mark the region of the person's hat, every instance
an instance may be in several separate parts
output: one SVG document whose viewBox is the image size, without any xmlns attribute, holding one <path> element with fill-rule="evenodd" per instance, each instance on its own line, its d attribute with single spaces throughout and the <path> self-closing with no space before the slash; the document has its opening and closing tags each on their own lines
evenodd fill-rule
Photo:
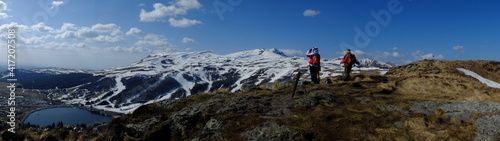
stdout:
<svg viewBox="0 0 500 141">
<path fill-rule="evenodd" d="M 351 50 L 349 49 L 347 49 L 346 52 L 351 52 Z"/>
</svg>

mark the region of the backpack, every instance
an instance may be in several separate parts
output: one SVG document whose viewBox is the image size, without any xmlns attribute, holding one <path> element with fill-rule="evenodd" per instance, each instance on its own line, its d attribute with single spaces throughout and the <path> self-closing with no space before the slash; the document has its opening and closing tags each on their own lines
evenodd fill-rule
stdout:
<svg viewBox="0 0 500 141">
<path fill-rule="evenodd" d="M 351 65 L 349 64 L 353 64 L 357 62 L 358 62 L 354 54 L 346 54 L 344 57 L 345 60 L 346 58 L 346 62 L 344 63 Z"/>
<path fill-rule="evenodd" d="M 315 65 L 320 65 L 320 58 L 321 58 L 319 54 L 315 54 L 312 58 L 312 64 Z"/>
</svg>

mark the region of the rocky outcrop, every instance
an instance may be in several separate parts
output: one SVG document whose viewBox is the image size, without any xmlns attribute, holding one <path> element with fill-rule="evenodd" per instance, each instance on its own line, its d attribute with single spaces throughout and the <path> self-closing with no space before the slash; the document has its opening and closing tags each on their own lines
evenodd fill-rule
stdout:
<svg viewBox="0 0 500 141">
<path fill-rule="evenodd" d="M 281 141 L 290 140 L 294 139 L 296 135 L 295 135 L 293 131 L 282 125 L 278 125 L 277 123 L 271 122 L 266 122 L 261 126 L 257 127 L 251 130 L 247 131 L 241 134 L 249 138 L 250 141 L 255 141 L 274 140 Z"/>
<path fill-rule="evenodd" d="M 500 139 L 500 115 L 491 115 L 489 116 L 484 116 L 476 120 L 474 123 L 476 126 L 476 137 L 473 139 L 476 141 L 492 141 Z"/>
</svg>

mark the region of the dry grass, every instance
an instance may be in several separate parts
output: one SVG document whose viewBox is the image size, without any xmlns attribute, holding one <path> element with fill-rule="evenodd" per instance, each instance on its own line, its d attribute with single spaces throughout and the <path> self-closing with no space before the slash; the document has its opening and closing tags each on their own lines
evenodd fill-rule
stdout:
<svg viewBox="0 0 500 141">
<path fill-rule="evenodd" d="M 463 73 L 455 68 L 464 68 L 475 72 L 484 77 L 493 81 L 500 82 L 500 62 L 486 61 L 444 61 L 432 60 L 430 61 L 422 61 L 409 64 L 390 71 L 388 77 L 396 83 L 388 87 L 395 87 L 397 95 L 398 94 L 404 95 L 405 99 L 444 101 L 483 101 L 500 102 L 500 89 L 492 88 L 480 82 L 476 79 Z M 412 66 L 416 66 L 418 68 L 409 68 Z"/>
</svg>

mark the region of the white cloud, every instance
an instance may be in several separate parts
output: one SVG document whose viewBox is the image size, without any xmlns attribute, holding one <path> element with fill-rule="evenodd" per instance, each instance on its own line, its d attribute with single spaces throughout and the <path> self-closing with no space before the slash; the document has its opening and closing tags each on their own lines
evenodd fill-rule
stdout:
<svg viewBox="0 0 500 141">
<path fill-rule="evenodd" d="M 151 46 L 158 47 L 170 46 L 170 45 L 167 41 L 163 40 L 140 40 L 135 43 L 136 46 L 147 47 Z"/>
<path fill-rule="evenodd" d="M 114 47 L 111 47 L 103 49 L 107 51 L 117 52 L 121 52 L 134 53 L 139 53 L 150 52 L 152 51 L 143 47 L 127 47 L 129 48 L 125 47 L 118 46 Z"/>
<path fill-rule="evenodd" d="M 52 1 L 51 5 L 51 9 L 52 9 L 61 5 L 65 2 L 62 1 Z"/>
<path fill-rule="evenodd" d="M 98 36 L 99 34 L 94 31 L 90 28 L 88 27 L 84 27 L 75 33 L 77 37 L 82 38 L 94 38 Z"/>
<path fill-rule="evenodd" d="M 76 32 L 74 31 L 64 31 L 66 32 L 56 35 L 55 34 L 55 39 L 76 39 L 77 37 Z"/>
<path fill-rule="evenodd" d="M 108 43 L 116 43 L 124 41 L 123 34 L 124 33 L 120 30 L 120 26 L 119 26 L 115 24 L 101 24 L 99 23 L 94 25 L 90 27 L 76 27 L 76 25 L 71 23 L 64 23 L 61 28 L 61 29 L 56 31 L 55 33 L 61 33 L 54 36 L 55 39 L 82 39 L 89 42 Z"/>
<path fill-rule="evenodd" d="M 200 4 L 198 0 L 179 0 L 172 5 L 166 6 L 160 3 L 157 3 L 153 4 L 153 6 L 154 10 L 148 12 L 142 8 L 139 17 L 140 17 L 140 21 L 157 21 L 162 20 L 163 17 L 172 16 L 174 17 L 178 15 L 183 15 L 187 14 L 187 11 L 191 9 L 198 9 L 202 7 L 201 2 Z"/>
<path fill-rule="evenodd" d="M 359 55 L 360 56 L 365 54 L 366 53 L 360 50 L 355 50 L 351 52 L 354 53 L 352 54 Z"/>
<path fill-rule="evenodd" d="M 0 19 L 4 19 L 10 17 L 8 14 L 0 12 Z"/>
<path fill-rule="evenodd" d="M 63 23 L 54 28 L 46 25 L 45 23 L 37 23 L 28 26 L 14 22 L 0 24 L 0 40 L 7 38 L 7 30 L 15 28 L 18 33 L 16 43 L 23 47 L 19 51 L 26 55 L 19 61 L 27 65 L 34 65 L 42 67 L 86 68 L 99 68 L 103 69 L 122 65 L 126 65 L 140 59 L 146 55 L 159 50 L 163 51 L 174 50 L 178 50 L 176 47 L 168 42 L 167 38 L 162 35 L 144 33 L 138 28 L 132 28 L 128 31 L 128 35 L 143 34 L 131 40 L 129 44 L 137 44 L 124 47 L 125 35 L 117 24 L 97 24 L 90 26 L 80 26 L 70 23 Z M 121 56 L 121 61 L 115 61 Z M 6 43 L 0 43 L 5 45 L 1 49 L 6 47 Z M 61 60 L 59 61 L 49 61 L 51 60 Z M 123 58 L 124 54 L 128 57 Z M 95 66 L 87 66 L 90 64 Z"/>
<path fill-rule="evenodd" d="M 116 43 L 124 41 L 124 38 L 120 36 L 115 36 L 115 37 L 104 35 L 100 35 L 94 38 L 87 38 L 86 41 L 102 43 Z"/>
<path fill-rule="evenodd" d="M 405 55 L 401 54 L 398 52 L 383 52 L 377 51 L 373 54 L 369 54 L 368 56 L 372 56 L 374 59 L 379 60 L 388 60 L 401 59 L 405 57 Z"/>
<path fill-rule="evenodd" d="M 17 32 L 31 32 L 31 28 L 27 27 L 29 26 L 19 24 L 15 22 L 10 22 L 12 23 L 4 24 L 0 25 L 0 31 L 2 31 L 4 33 L 8 31 L 8 30 L 12 28 L 16 28 L 17 30 Z"/>
<path fill-rule="evenodd" d="M 196 43 L 196 41 L 194 39 L 186 37 L 185 36 L 182 40 L 182 43 Z"/>
<path fill-rule="evenodd" d="M 299 56 L 301 57 L 305 55 L 305 52 L 299 50 L 291 49 L 277 49 L 281 51 L 286 55 L 289 56 Z"/>
<path fill-rule="evenodd" d="M 401 57 L 403 56 L 397 52 L 391 52 L 393 53 L 388 52 L 384 52 L 380 55 L 385 58 L 392 57 L 396 57 L 394 58 Z"/>
<path fill-rule="evenodd" d="M 59 42 L 40 42 L 36 43 L 26 44 L 26 47 L 32 49 L 37 49 L 52 50 L 66 50 L 75 51 L 86 47 L 86 44 L 84 43 L 77 43 Z"/>
<path fill-rule="evenodd" d="M 7 4 L 5 2 L 1 1 L 0 2 L 0 11 L 8 10 L 7 9 Z"/>
<path fill-rule="evenodd" d="M 96 24 L 91 27 L 92 31 L 106 33 L 104 32 L 108 32 L 110 33 L 115 31 L 116 30 L 120 29 L 120 27 L 113 23 L 107 24 L 103 24 L 99 23 L 97 24 Z"/>
<path fill-rule="evenodd" d="M 313 17 L 321 13 L 319 12 L 321 11 L 317 11 L 308 9 L 303 12 L 303 16 L 306 16 Z"/>
<path fill-rule="evenodd" d="M 459 50 L 463 51 L 465 48 L 462 46 L 455 46 L 451 48 L 454 50 Z"/>
<path fill-rule="evenodd" d="M 155 34 L 154 34 L 146 34 L 148 35 L 144 36 L 144 40 L 168 40 L 166 39 L 161 35 Z"/>
<path fill-rule="evenodd" d="M 181 27 L 183 28 L 193 26 L 193 25 L 202 24 L 202 22 L 197 20 L 192 20 L 184 18 L 180 19 L 182 20 L 177 20 L 173 18 L 169 18 L 170 25 L 174 27 Z"/>
<path fill-rule="evenodd" d="M 49 38 L 52 38 L 52 35 L 46 35 L 42 36 L 34 36 L 26 38 L 27 37 L 18 36 L 18 40 L 19 39 L 17 43 L 31 45 L 29 44 L 34 45 L 35 45 L 43 43 Z"/>
<path fill-rule="evenodd" d="M 422 61 L 422 59 L 444 59 L 444 56 L 441 55 L 437 55 L 437 56 L 431 53 L 430 53 L 420 56 Z"/>
<path fill-rule="evenodd" d="M 119 29 L 117 29 L 113 31 L 110 33 L 110 35 L 115 36 L 123 36 L 123 32 Z"/>
<path fill-rule="evenodd" d="M 202 5 L 197 1 L 199 0 L 180 0 L 178 1 L 177 1 L 176 5 L 178 5 L 180 7 L 188 9 L 198 9 L 202 7 Z"/>
<path fill-rule="evenodd" d="M 124 34 L 127 35 L 131 36 L 131 35 L 135 36 L 143 34 L 143 32 L 138 28 L 134 27 L 132 28 Z"/>
<path fill-rule="evenodd" d="M 53 31 L 53 28 L 46 26 L 45 25 L 43 22 L 41 22 L 35 25 L 31 26 L 32 30 L 39 31 L 37 32 L 47 33 Z"/>
<path fill-rule="evenodd" d="M 173 5 L 167 6 L 164 5 L 160 3 L 156 3 L 153 5 L 154 9 L 154 10 L 150 12 L 146 12 L 146 10 L 142 9 L 141 8 L 140 17 L 140 21 L 155 21 L 159 20 L 164 17 L 169 16 L 173 16 L 182 15 L 187 13 L 187 9 L 177 7 Z"/>
<path fill-rule="evenodd" d="M 398 50 L 400 48 L 396 47 L 393 47 L 393 50 Z"/>
<path fill-rule="evenodd" d="M 394 57 L 402 57 L 402 55 L 401 54 L 397 52 L 393 52 L 392 55 Z"/>
<path fill-rule="evenodd" d="M 9 17 L 11 16 L 3 12 L 4 11 L 9 10 L 7 8 L 7 4 L 5 2 L 1 1 L 0 2 L 0 19 L 4 19 Z"/>
<path fill-rule="evenodd" d="M 76 43 L 60 42 L 52 42 L 47 44 L 51 45 L 50 46 L 56 49 L 65 49 L 69 50 L 78 48 L 82 48 L 86 47 L 86 44 L 82 43 Z"/>
<path fill-rule="evenodd" d="M 61 32 L 63 32 L 71 30 L 76 30 L 77 29 L 75 24 L 69 23 L 63 23 L 63 24 L 60 29 Z"/>
<path fill-rule="evenodd" d="M 135 43 L 136 46 L 143 47 L 171 47 L 174 45 L 172 45 L 166 41 L 168 40 L 161 35 L 153 34 L 147 34 L 144 38 L 143 40 L 140 40 Z"/>
<path fill-rule="evenodd" d="M 432 53 L 428 53 L 426 54 L 420 51 L 415 51 L 417 52 L 413 52 L 412 54 L 415 59 L 420 60 L 429 60 L 433 59 L 440 60 L 444 59 L 444 56 L 442 55 L 436 55 Z"/>
</svg>

